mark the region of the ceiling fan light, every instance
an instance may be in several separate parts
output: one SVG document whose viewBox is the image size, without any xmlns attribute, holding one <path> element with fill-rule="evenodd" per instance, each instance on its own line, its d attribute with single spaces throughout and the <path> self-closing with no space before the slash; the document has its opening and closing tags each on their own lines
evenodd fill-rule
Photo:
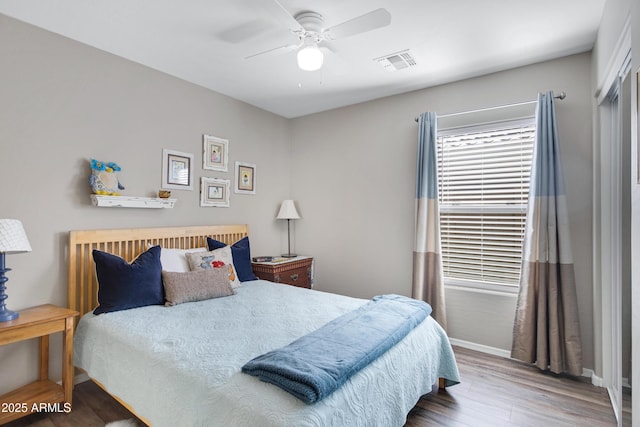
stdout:
<svg viewBox="0 0 640 427">
<path fill-rule="evenodd" d="M 299 50 L 297 54 L 297 59 L 299 68 L 306 71 L 314 71 L 319 69 L 322 67 L 324 56 L 322 52 L 315 46 L 306 46 Z"/>
</svg>

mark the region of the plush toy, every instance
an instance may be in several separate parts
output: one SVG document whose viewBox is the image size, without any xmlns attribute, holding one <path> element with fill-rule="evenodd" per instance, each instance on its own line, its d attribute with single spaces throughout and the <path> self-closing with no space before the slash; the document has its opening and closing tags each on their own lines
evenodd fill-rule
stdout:
<svg viewBox="0 0 640 427">
<path fill-rule="evenodd" d="M 125 188 L 119 181 L 115 173 L 122 169 L 115 163 L 113 162 L 106 163 L 93 159 L 91 161 L 91 175 L 89 179 L 89 183 L 94 193 L 100 195 L 112 195 L 116 196 L 120 195 L 120 190 L 124 190 Z"/>
</svg>

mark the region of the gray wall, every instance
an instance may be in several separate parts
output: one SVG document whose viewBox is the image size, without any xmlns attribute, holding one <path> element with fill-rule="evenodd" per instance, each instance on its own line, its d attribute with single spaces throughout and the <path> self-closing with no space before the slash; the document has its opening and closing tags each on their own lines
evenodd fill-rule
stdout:
<svg viewBox="0 0 640 427">
<path fill-rule="evenodd" d="M 296 222 L 297 252 L 313 254 L 316 258 L 316 287 L 321 290 L 363 297 L 392 292 L 409 295 L 411 291 L 411 265 L 414 236 L 415 159 L 417 140 L 417 126 L 413 118 L 423 111 L 435 111 L 442 114 L 536 99 L 537 92 L 550 90 L 567 92 L 568 98 L 556 103 L 562 154 L 565 171 L 584 351 L 584 367 L 593 368 L 592 289 L 591 171 L 592 167 L 591 92 L 590 55 L 587 53 L 334 110 L 292 120 L 292 197 L 298 200 L 305 219 Z M 449 288 L 446 293 L 450 337 L 502 350 L 510 350 L 516 295 Z"/>
<path fill-rule="evenodd" d="M 270 253 L 286 248 L 286 226 L 274 219 L 280 201 L 288 197 L 290 152 L 287 120 L 194 85 L 0 15 L 0 170 L 1 218 L 19 218 L 23 223 L 33 248 L 31 253 L 8 256 L 8 307 L 17 310 L 42 303 L 67 304 L 66 238 L 68 230 L 79 229 L 238 223 L 249 223 L 254 252 Z M 178 200 L 174 209 L 125 209 L 92 207 L 89 200 L 88 159 L 92 157 L 105 161 L 115 161 L 123 168 L 120 177 L 127 195 L 152 196 L 160 186 L 163 147 L 195 154 L 195 191 L 172 191 Z M 200 175 L 233 179 L 233 164 L 236 160 L 257 163 L 257 195 L 231 195 L 231 208 L 199 208 L 199 185 Z M 0 394 L 35 379 L 37 371 L 36 341 L 0 347 Z M 202 170 L 202 137 L 204 133 L 230 139 L 230 173 L 219 173 Z M 52 375 L 59 379 L 61 339 L 52 339 Z"/>
<path fill-rule="evenodd" d="M 9 256 L 9 307 L 17 310 L 45 302 L 66 305 L 66 237 L 71 229 L 238 223 L 250 224 L 253 253 L 276 253 L 286 249 L 286 223 L 274 220 L 280 200 L 290 197 L 296 199 L 304 219 L 293 222 L 293 250 L 316 257 L 316 287 L 321 290 L 362 297 L 391 292 L 410 295 L 417 127 L 413 119 L 418 113 L 429 110 L 445 113 L 533 99 L 540 90 L 566 91 L 569 98 L 557 104 L 567 183 L 586 367 L 593 366 L 591 247 L 591 153 L 590 54 L 583 54 L 300 118 L 287 120 L 221 95 L 0 15 L 0 123 L 1 217 L 22 219 L 34 249 L 32 253 Z M 122 165 L 120 177 L 129 195 L 151 196 L 160 186 L 161 154 L 163 147 L 193 153 L 196 160 L 196 185 L 200 176 L 233 178 L 233 173 L 211 173 L 200 168 L 203 132 L 230 139 L 230 165 L 236 160 L 257 163 L 258 195 L 232 195 L 230 208 L 200 208 L 198 191 L 173 191 L 178 203 L 172 210 L 120 209 L 93 208 L 89 202 L 87 158 L 93 157 Z M 502 350 L 509 350 L 515 298 L 511 295 L 448 289 L 450 336 Z M 36 342 L 0 347 L 0 394 L 36 377 Z M 59 338 L 53 341 L 52 376 L 60 378 Z"/>
</svg>

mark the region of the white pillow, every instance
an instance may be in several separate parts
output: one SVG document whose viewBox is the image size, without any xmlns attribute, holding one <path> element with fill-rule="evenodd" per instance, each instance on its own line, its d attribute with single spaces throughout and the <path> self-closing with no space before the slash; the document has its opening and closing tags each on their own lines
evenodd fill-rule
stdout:
<svg viewBox="0 0 640 427">
<path fill-rule="evenodd" d="M 206 252 L 208 248 L 202 247 L 201 248 L 187 249 L 161 248 L 160 259 L 162 267 L 162 270 L 173 272 L 186 272 L 190 271 L 189 264 L 186 257 L 186 253 L 201 252 Z"/>
</svg>

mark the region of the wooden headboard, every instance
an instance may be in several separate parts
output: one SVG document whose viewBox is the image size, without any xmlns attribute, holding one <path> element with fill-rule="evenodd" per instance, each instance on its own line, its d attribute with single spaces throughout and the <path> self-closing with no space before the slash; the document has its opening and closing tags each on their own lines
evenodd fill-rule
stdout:
<svg viewBox="0 0 640 427">
<path fill-rule="evenodd" d="M 96 249 L 117 255 L 130 262 L 147 249 L 148 244 L 157 245 L 167 248 L 174 248 L 187 249 L 207 246 L 206 237 L 210 237 L 228 244 L 232 244 L 248 235 L 248 225 L 212 225 L 210 226 L 196 226 L 126 229 L 92 230 L 70 231 L 69 236 L 69 267 L 68 292 L 69 308 L 80 312 L 81 316 L 95 308 L 98 304 L 98 287 L 92 254 L 92 250 Z"/>
</svg>

